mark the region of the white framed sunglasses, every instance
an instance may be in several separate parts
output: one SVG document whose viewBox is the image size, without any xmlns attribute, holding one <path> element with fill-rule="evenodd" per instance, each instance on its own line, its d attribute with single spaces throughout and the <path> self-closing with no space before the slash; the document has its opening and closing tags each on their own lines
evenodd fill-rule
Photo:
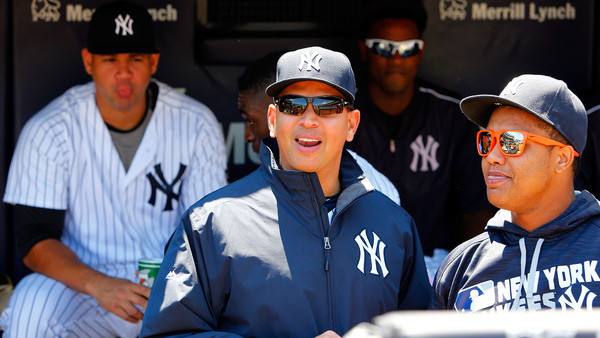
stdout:
<svg viewBox="0 0 600 338">
<path fill-rule="evenodd" d="M 415 39 L 400 41 L 396 41 L 384 39 L 366 39 L 365 42 L 366 46 L 374 53 L 383 57 L 390 58 L 397 52 L 403 58 L 407 58 L 418 54 L 422 50 L 424 45 L 424 41 L 419 39 Z"/>
</svg>

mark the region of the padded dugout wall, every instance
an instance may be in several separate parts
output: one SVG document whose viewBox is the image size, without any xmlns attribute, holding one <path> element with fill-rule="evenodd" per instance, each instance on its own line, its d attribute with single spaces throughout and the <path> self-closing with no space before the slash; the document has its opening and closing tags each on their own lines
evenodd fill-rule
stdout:
<svg viewBox="0 0 600 338">
<path fill-rule="evenodd" d="M 588 90 L 597 83 L 593 65 L 598 63 L 595 48 L 598 44 L 594 33 L 596 1 L 584 0 L 539 0 L 535 1 L 515 0 L 424 0 L 429 14 L 429 20 L 425 38 L 428 43 L 420 74 L 434 82 L 443 84 L 464 96 L 481 93 L 498 93 L 515 76 L 526 73 L 540 73 L 564 80 L 573 91 L 580 93 Z"/>
</svg>

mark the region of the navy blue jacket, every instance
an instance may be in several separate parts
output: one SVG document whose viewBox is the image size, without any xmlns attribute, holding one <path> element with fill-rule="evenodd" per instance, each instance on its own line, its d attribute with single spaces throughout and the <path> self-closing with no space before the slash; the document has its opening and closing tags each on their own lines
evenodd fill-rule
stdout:
<svg viewBox="0 0 600 338">
<path fill-rule="evenodd" d="M 458 311 L 502 311 L 552 309 L 589 309 L 600 306 L 600 267 L 598 263 L 600 256 L 600 202 L 586 190 L 577 194 L 576 198 L 566 211 L 555 219 L 530 233 L 511 222 L 511 213 L 502 209 L 487 223 L 486 232 L 460 245 L 448 255 L 438 270 L 434 283 L 434 295 L 432 301 L 432 309 L 454 309 Z"/>
<path fill-rule="evenodd" d="M 276 144 L 272 142 L 268 147 L 263 143 L 260 154 L 262 166 L 253 173 L 207 196 L 190 208 L 174 235 L 153 288 L 143 323 L 142 336 L 172 336 L 194 333 L 204 336 L 313 337 L 329 329 L 343 334 L 358 323 L 371 320 L 376 315 L 399 309 L 425 309 L 429 303 L 430 287 L 414 222 L 404 210 L 381 193 L 374 190 L 350 154 L 344 152 L 340 173 L 342 188 L 330 226 L 328 213 L 323 204 L 325 200 L 317 175 L 313 173 L 279 170 L 277 162 L 278 156 Z"/>
</svg>

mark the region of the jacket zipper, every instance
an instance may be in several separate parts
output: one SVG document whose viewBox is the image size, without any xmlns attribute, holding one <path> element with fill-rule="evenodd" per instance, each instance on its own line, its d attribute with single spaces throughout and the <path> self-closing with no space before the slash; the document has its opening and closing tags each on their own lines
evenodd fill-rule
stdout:
<svg viewBox="0 0 600 338">
<path fill-rule="evenodd" d="M 329 257 L 331 246 L 329 237 L 326 235 L 324 238 L 324 249 L 326 250 L 325 253 L 325 271 L 329 271 Z"/>
<path fill-rule="evenodd" d="M 333 219 L 331 223 L 332 224 L 328 224 L 328 231 L 326 231 L 323 239 L 324 243 L 323 248 L 324 246 L 325 252 L 325 269 L 327 284 L 327 294 L 329 305 L 330 316 L 331 330 L 336 331 L 334 316 L 334 304 L 333 299 L 332 284 L 331 280 L 332 276 L 329 272 L 330 253 L 331 245 L 330 240 L 329 233 L 333 224 Z"/>
<path fill-rule="evenodd" d="M 330 240 L 327 233 L 324 238 L 325 260 L 325 270 L 327 285 L 327 296 L 329 308 L 330 318 L 330 324 L 331 330 L 336 331 L 334 316 L 333 296 L 332 289 L 331 280 L 332 276 L 329 272 L 329 265 L 330 251 L 331 247 Z"/>
<path fill-rule="evenodd" d="M 330 228 L 329 219 L 324 225 L 322 212 L 320 207 L 317 201 L 314 190 L 311 184 L 311 190 L 313 197 L 313 203 L 318 213 L 324 233 L 325 264 L 324 269 L 326 274 L 327 286 L 327 298 L 329 310 L 330 318 L 330 324 L 331 330 L 336 330 L 334 319 L 331 280 L 331 276 L 329 273 L 329 260 L 331 245 L 330 240 L 328 235 Z"/>
</svg>

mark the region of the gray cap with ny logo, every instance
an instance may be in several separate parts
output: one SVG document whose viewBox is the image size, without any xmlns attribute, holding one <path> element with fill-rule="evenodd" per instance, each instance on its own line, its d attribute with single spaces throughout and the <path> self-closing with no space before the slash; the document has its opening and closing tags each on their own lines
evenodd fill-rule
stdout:
<svg viewBox="0 0 600 338">
<path fill-rule="evenodd" d="M 349 59 L 342 53 L 319 47 L 314 46 L 293 51 L 286 53 L 279 58 L 277 66 L 276 82 L 267 87 L 266 94 L 272 97 L 276 97 L 283 89 L 293 83 L 301 81 L 317 81 L 325 83 L 335 88 L 345 95 L 348 100 L 353 102 L 356 94 L 356 88 L 354 74 Z"/>
<path fill-rule="evenodd" d="M 586 143 L 588 119 L 584 106 L 578 97 L 567 87 L 566 83 L 548 76 L 526 74 L 514 78 L 503 90 L 499 95 L 474 95 L 463 99 L 460 104 L 461 111 L 472 121 L 485 129 L 494 110 L 500 106 L 511 106 L 525 111 L 539 118 L 559 131 L 581 155 Z"/>
</svg>

